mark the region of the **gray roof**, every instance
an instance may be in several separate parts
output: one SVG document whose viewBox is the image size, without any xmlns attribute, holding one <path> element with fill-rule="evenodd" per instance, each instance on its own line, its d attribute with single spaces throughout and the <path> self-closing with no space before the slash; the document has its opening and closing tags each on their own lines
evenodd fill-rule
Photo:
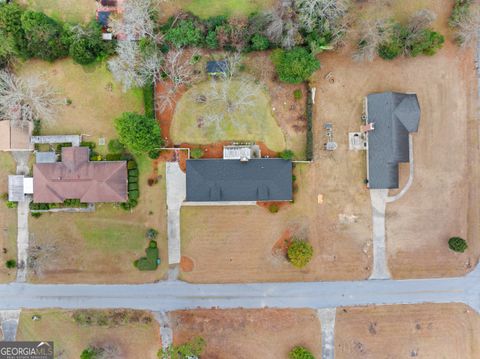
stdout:
<svg viewBox="0 0 480 359">
<path fill-rule="evenodd" d="M 220 60 L 222 61 L 208 61 L 207 64 L 207 73 L 213 74 L 218 73 L 223 73 L 227 72 L 228 66 L 227 62 L 224 60 Z"/>
<path fill-rule="evenodd" d="M 194 202 L 243 201 L 281 201 L 292 200 L 292 164 L 290 160 L 276 159 L 252 159 L 247 162 L 242 162 L 238 160 L 210 159 L 202 160 L 187 160 L 186 183 L 187 190 L 186 201 Z"/>
<path fill-rule="evenodd" d="M 369 94 L 367 98 L 368 104 L 368 123 L 373 123 L 374 127 L 373 131 L 368 132 L 368 144 L 369 188 L 376 189 L 387 189 L 399 187 L 398 171 L 398 163 L 405 162 L 409 162 L 409 133 L 413 132 L 417 132 L 420 118 L 420 108 L 416 94 L 407 94 L 391 92 Z"/>
</svg>

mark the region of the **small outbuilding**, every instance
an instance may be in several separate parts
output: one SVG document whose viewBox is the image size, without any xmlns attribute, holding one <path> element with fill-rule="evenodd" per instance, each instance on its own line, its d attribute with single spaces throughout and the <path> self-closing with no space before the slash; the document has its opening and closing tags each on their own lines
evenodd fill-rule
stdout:
<svg viewBox="0 0 480 359">
<path fill-rule="evenodd" d="M 213 76 L 225 74 L 227 72 L 228 66 L 227 61 L 223 60 L 219 61 L 209 61 L 208 60 L 206 69 L 208 74 Z"/>
</svg>

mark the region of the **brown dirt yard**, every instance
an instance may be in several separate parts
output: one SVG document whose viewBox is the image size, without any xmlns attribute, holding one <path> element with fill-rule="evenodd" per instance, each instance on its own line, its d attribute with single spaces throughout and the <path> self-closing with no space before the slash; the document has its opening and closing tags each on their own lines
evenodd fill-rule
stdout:
<svg viewBox="0 0 480 359">
<path fill-rule="evenodd" d="M 54 341 L 55 358 L 62 359 L 68 359 L 79 358 L 82 351 L 90 346 L 104 346 L 108 343 L 118 348 L 116 359 L 144 358 L 156 358 L 156 354 L 161 346 L 159 327 L 149 312 L 126 310 L 106 311 L 88 311 L 105 322 L 101 325 L 79 325 L 72 317 L 74 312 L 54 309 L 50 310 L 23 310 L 21 313 L 16 340 Z M 111 324 L 113 317 L 118 318 L 123 313 L 127 313 L 125 322 L 120 324 Z M 41 319 L 37 321 L 32 320 L 32 315 L 40 315 Z"/>
<path fill-rule="evenodd" d="M 0 202 L 0 282 L 2 283 L 15 280 L 16 273 L 14 269 L 7 269 L 5 263 L 8 259 L 17 259 L 17 249 L 16 245 L 17 227 L 17 209 L 12 209 L 7 207 L 3 200 Z M 6 152 L 0 152 L 0 193 L 3 194 L 8 192 L 8 174 L 15 174 L 16 165 L 12 156 Z"/>
<path fill-rule="evenodd" d="M 387 206 L 386 232 L 389 268 L 395 278 L 403 278 L 463 275 L 476 265 L 480 251 L 478 232 L 478 189 L 479 185 L 478 160 L 477 88 L 473 49 L 461 50 L 450 41 L 447 20 L 453 2 L 423 1 L 416 2 L 408 0 L 403 10 L 391 5 L 387 10 L 399 13 L 400 18 L 406 8 L 412 11 L 424 7 L 434 10 L 439 15 L 434 27 L 448 36 L 444 48 L 432 57 L 402 58 L 389 62 L 378 59 L 371 63 L 354 63 L 348 55 L 348 47 L 340 53 L 326 53 L 321 55 L 322 69 L 314 75 L 318 93 L 317 111 L 324 113 L 326 118 L 340 114 L 346 119 L 358 115 L 363 97 L 369 93 L 385 91 L 417 92 L 422 113 L 419 130 L 414 136 L 414 155 L 415 171 L 413 185 L 403 198 Z M 467 239 L 470 248 L 463 254 L 456 254 L 448 249 L 447 240 L 452 236 L 461 236 Z M 401 165 L 400 170 L 401 183 L 405 183 L 409 175 L 408 165 Z M 330 72 L 334 74 L 335 84 L 327 84 L 323 77 Z M 339 132 L 342 137 L 346 136 L 346 132 Z"/>
<path fill-rule="evenodd" d="M 129 212 L 110 204 L 99 204 L 95 213 L 52 213 L 44 214 L 39 218 L 30 217 L 29 222 L 31 237 L 30 248 L 40 247 L 37 270 L 29 270 L 29 281 L 44 283 L 137 283 L 152 282 L 163 279 L 168 267 L 166 230 L 165 163 L 160 163 L 158 169 L 159 182 L 152 186 L 147 186 L 147 180 L 151 173 L 151 161 L 145 158 L 139 161 L 140 177 L 140 196 L 138 206 Z M 156 271 L 140 271 L 133 266 L 133 261 L 145 255 L 148 242 L 145 238 L 145 233 L 148 228 L 153 228 L 159 231 L 157 242 L 160 253 L 161 264 Z"/>
<path fill-rule="evenodd" d="M 337 309 L 335 329 L 335 358 L 344 359 L 366 358 L 370 359 L 403 358 L 446 359 L 474 359 L 480 357 L 480 347 L 478 337 L 480 326 L 480 316 L 468 306 L 461 304 L 422 304 L 420 305 L 402 305 L 367 307 L 341 308 Z"/>
<path fill-rule="evenodd" d="M 169 315 L 171 320 L 175 345 L 181 344 L 190 340 L 195 337 L 200 336 L 206 340 L 206 347 L 201 358 L 218 359 L 228 359 L 234 357 L 238 359 L 246 359 L 255 358 L 270 359 L 287 358 L 290 350 L 297 345 L 302 345 L 309 349 L 317 358 L 321 358 L 321 327 L 315 311 L 306 309 L 296 310 L 284 310 L 272 309 L 250 310 L 243 309 L 227 310 L 210 309 L 212 310 L 195 310 L 170 312 Z"/>
</svg>

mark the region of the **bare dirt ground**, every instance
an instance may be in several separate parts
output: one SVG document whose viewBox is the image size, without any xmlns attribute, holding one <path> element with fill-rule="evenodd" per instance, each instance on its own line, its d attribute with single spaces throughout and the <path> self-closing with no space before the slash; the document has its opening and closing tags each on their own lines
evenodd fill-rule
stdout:
<svg viewBox="0 0 480 359">
<path fill-rule="evenodd" d="M 340 148 L 335 155 L 320 159 L 313 165 L 297 164 L 294 173 L 296 177 L 295 185 L 298 189 L 294 196 L 295 202 L 280 208 L 279 213 L 273 214 L 263 206 L 189 207 L 182 208 L 181 220 L 182 254 L 188 263 L 181 275 L 182 279 L 193 282 L 244 282 L 267 281 L 298 281 L 364 279 L 370 274 L 371 258 L 370 207 L 367 190 L 363 184 L 364 172 L 364 160 L 360 153 L 348 153 Z M 287 260 L 281 243 L 292 236 L 308 239 L 314 248 L 314 256 L 311 263 L 302 269 L 296 269 Z M 316 154 L 321 155 L 322 150 L 318 149 Z"/>
<path fill-rule="evenodd" d="M 55 358 L 62 359 L 68 359 L 79 358 L 82 351 L 91 345 L 98 346 L 112 345 L 118 348 L 116 359 L 146 358 L 156 358 L 156 354 L 161 346 L 159 327 L 149 312 L 127 310 L 122 312 L 128 312 L 128 319 L 120 324 L 110 325 L 110 316 L 119 317 L 121 310 L 113 311 L 89 311 L 103 317 L 104 323 L 101 325 L 79 325 L 72 318 L 73 312 L 52 309 L 36 311 L 32 310 L 23 310 L 20 317 L 16 340 L 53 341 L 55 349 Z M 32 315 L 38 315 L 42 318 L 36 322 L 32 320 Z M 125 318 L 121 315 L 120 319 Z"/>
<path fill-rule="evenodd" d="M 337 308 L 335 331 L 335 358 L 342 359 L 353 359 L 357 358 L 380 359 L 388 358 L 471 359 L 480 357 L 480 347 L 478 339 L 478 332 L 480 328 L 480 316 L 468 306 L 461 304 L 424 304 L 420 305 L 402 305 L 369 307 Z"/>
<path fill-rule="evenodd" d="M 14 280 L 16 273 L 15 269 L 7 269 L 5 263 L 8 260 L 13 259 L 17 259 L 16 237 L 17 235 L 17 210 L 9 208 L 8 209 L 2 198 L 0 205 L 0 282 L 8 282 Z M 12 156 L 8 153 L 4 152 L 0 152 L 0 194 L 8 193 L 8 174 L 15 174 L 15 170 L 16 166 Z"/>
<path fill-rule="evenodd" d="M 206 348 L 202 358 L 217 359 L 226 359 L 234 357 L 240 359 L 260 358 L 265 359 L 287 358 L 290 350 L 297 345 L 302 345 L 309 349 L 317 358 L 321 358 L 321 326 L 314 310 L 281 310 L 273 309 L 251 310 L 242 309 L 230 310 L 211 310 L 176 311 L 169 313 L 174 335 L 174 344 L 181 344 L 195 337 L 200 336 L 206 340 Z"/>
</svg>

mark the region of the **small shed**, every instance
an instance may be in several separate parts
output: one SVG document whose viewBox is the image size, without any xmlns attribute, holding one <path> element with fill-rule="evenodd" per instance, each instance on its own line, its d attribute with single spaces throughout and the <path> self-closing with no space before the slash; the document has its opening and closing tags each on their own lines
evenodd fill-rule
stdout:
<svg viewBox="0 0 480 359">
<path fill-rule="evenodd" d="M 209 61 L 208 60 L 206 70 L 207 68 L 207 73 L 210 75 L 217 75 L 224 74 L 227 72 L 228 66 L 227 62 L 224 60 L 220 60 L 222 61 Z"/>
<path fill-rule="evenodd" d="M 110 11 L 98 11 L 97 14 L 97 20 L 99 24 L 103 27 L 108 27 L 108 23 L 109 17 L 111 13 Z"/>
</svg>

